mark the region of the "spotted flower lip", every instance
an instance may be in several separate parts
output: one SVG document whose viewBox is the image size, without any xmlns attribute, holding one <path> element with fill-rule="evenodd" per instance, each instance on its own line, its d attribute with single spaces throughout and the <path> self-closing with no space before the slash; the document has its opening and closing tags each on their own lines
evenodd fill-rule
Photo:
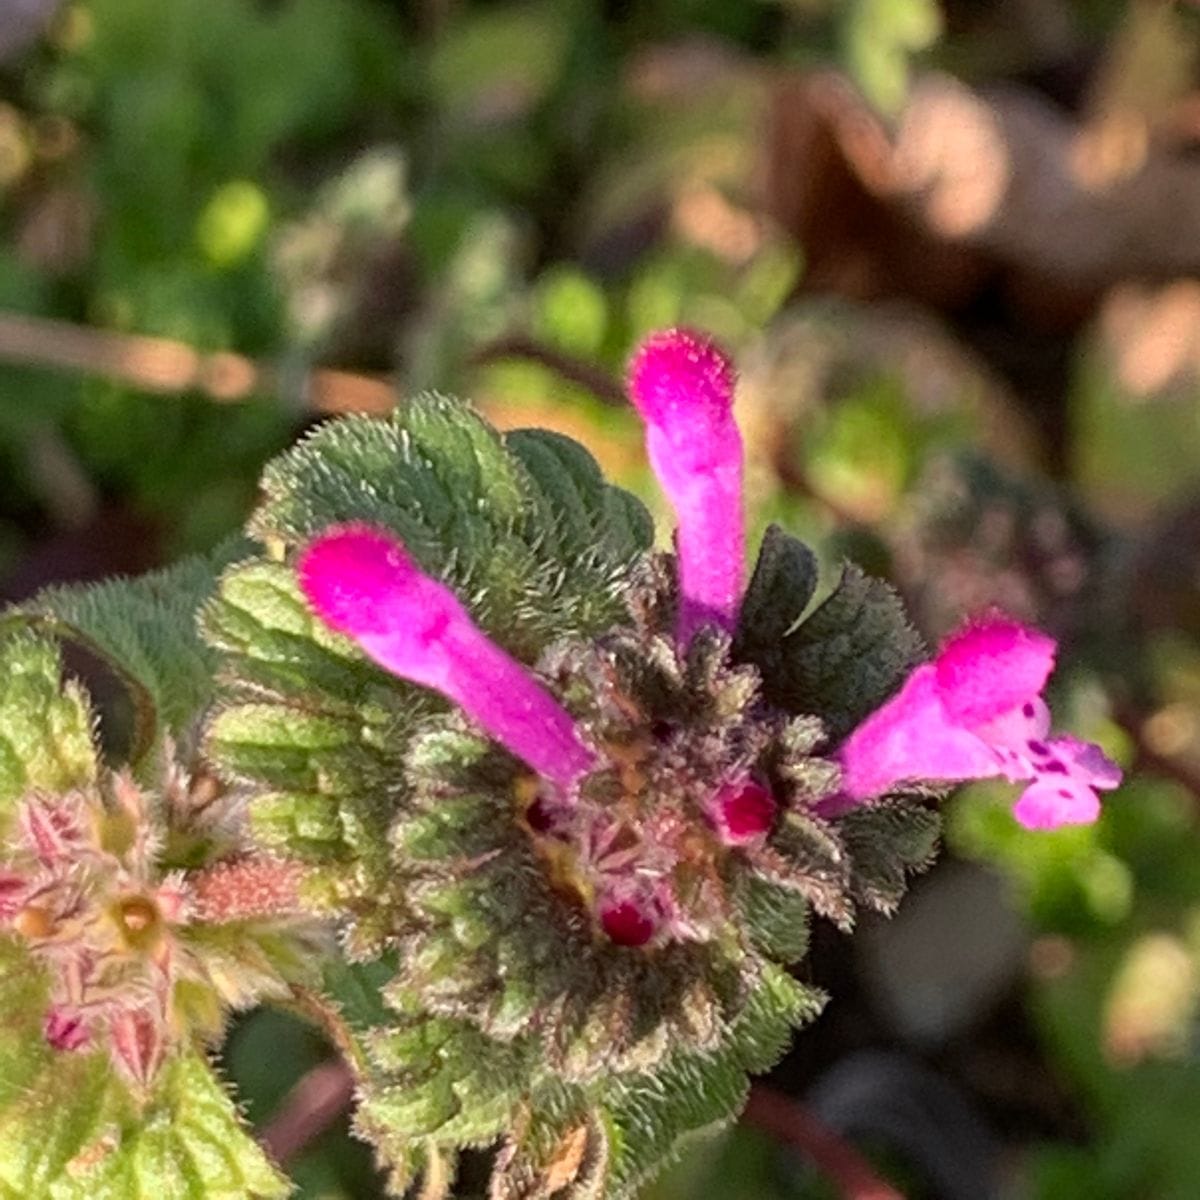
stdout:
<svg viewBox="0 0 1200 1200">
<path fill-rule="evenodd" d="M 453 701 L 480 726 L 543 777 L 567 790 L 591 767 L 594 755 L 581 741 L 571 715 L 516 661 L 479 629 L 451 589 L 422 571 L 395 536 L 369 525 L 353 524 L 331 527 L 308 546 L 298 563 L 301 587 L 313 608 L 329 625 L 355 640 L 371 659 L 395 675 L 434 690 Z"/>
<path fill-rule="evenodd" d="M 1118 786 L 1122 771 L 1094 745 L 1069 736 L 1049 737 L 1050 712 L 1041 694 L 1055 663 L 1056 642 L 1044 634 L 996 613 L 948 638 L 934 661 L 917 667 L 897 694 L 863 722 L 847 739 L 837 754 L 843 772 L 841 796 L 830 808 L 840 811 L 910 781 L 949 782 L 996 777 L 1029 784 L 1015 805 L 1014 816 L 1029 829 L 1046 829 L 1095 821 L 1101 808 L 1097 792 Z"/>
<path fill-rule="evenodd" d="M 745 538 L 743 504 L 743 445 L 733 414 L 735 374 L 728 359 L 709 338 L 686 330 L 674 329 L 649 336 L 642 344 L 631 362 L 628 379 L 630 397 L 646 425 L 646 452 L 659 483 L 676 513 L 676 539 L 681 595 L 676 637 L 685 647 L 699 627 L 709 622 L 730 631 L 734 628 L 741 602 L 745 561 Z"/>
</svg>

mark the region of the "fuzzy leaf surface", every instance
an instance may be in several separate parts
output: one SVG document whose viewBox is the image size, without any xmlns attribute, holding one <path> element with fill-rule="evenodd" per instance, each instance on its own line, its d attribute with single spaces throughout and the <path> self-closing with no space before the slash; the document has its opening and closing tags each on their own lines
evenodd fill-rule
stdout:
<svg viewBox="0 0 1200 1200">
<path fill-rule="evenodd" d="M 0 636 L 0 831 L 5 825 L 16 801 L 29 791 L 63 792 L 90 782 L 96 773 L 96 753 L 92 735 L 92 718 L 85 695 L 75 683 L 61 684 L 61 657 L 54 643 L 24 631 L 10 630 Z"/>
<path fill-rule="evenodd" d="M 838 739 L 887 699 L 922 655 L 922 642 L 908 621 L 900 598 L 889 585 L 848 563 L 832 593 L 796 628 L 783 638 L 775 654 L 761 664 L 767 696 L 793 712 L 819 713 L 830 736 Z"/>
<path fill-rule="evenodd" d="M 288 1195 L 291 1189 L 244 1128 L 232 1100 L 199 1051 L 189 1051 L 167 1064 L 148 1098 L 135 1096 L 115 1074 L 104 1052 L 59 1053 L 51 1049 L 41 1036 L 40 1021 L 47 1002 L 46 980 L 18 945 L 0 938 L 0 1158 L 0 1199 L 5 1200 L 129 1200 L 130 1196 L 168 1200 L 271 1200 Z"/>
<path fill-rule="evenodd" d="M 736 1118 L 748 1093 L 747 1072 L 760 1073 L 770 1068 L 784 1052 L 795 1028 L 817 1017 L 824 1004 L 824 996 L 797 983 L 780 968 L 769 967 L 742 1014 L 734 1021 L 729 1037 L 716 1052 L 675 1054 L 653 1073 L 619 1079 L 610 1086 L 602 1108 L 611 1146 L 605 1195 L 608 1200 L 624 1200 L 635 1195 L 639 1185 L 679 1156 L 691 1138 L 718 1130 Z"/>
<path fill-rule="evenodd" d="M 765 532 L 758 558 L 742 604 L 734 654 L 753 661 L 770 654 L 796 623 L 812 598 L 817 584 L 818 572 L 816 556 L 807 545 L 772 524 Z"/>
<path fill-rule="evenodd" d="M 145 694 L 159 730 L 184 731 L 211 699 L 216 662 L 214 653 L 199 639 L 195 614 L 214 589 L 219 570 L 247 547 L 236 539 L 207 557 L 195 556 L 162 570 L 134 578 L 113 579 L 96 584 L 48 588 L 12 612 L 13 619 L 25 618 L 46 631 L 94 650 Z"/>
<path fill-rule="evenodd" d="M 361 520 L 384 526 L 397 534 L 424 568 L 453 584 L 482 625 L 518 657 L 533 658 L 549 638 L 573 632 L 596 633 L 625 617 L 621 587 L 635 558 L 651 544 L 651 518 L 634 498 L 606 484 L 588 452 L 568 439 L 532 430 L 501 436 L 464 402 L 433 393 L 413 398 L 386 419 L 355 417 L 327 424 L 268 466 L 263 482 L 266 499 L 251 522 L 251 531 L 264 542 L 296 546 L 332 524 Z"/>
</svg>

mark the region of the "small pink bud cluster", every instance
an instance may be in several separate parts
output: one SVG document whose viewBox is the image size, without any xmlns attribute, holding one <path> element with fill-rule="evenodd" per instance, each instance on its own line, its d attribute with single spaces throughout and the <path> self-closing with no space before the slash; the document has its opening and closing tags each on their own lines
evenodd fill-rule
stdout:
<svg viewBox="0 0 1200 1200">
<path fill-rule="evenodd" d="M 306 547 L 298 563 L 301 587 L 316 613 L 390 673 L 439 692 L 532 769 L 546 784 L 523 817 L 535 836 L 571 845 L 600 930 L 616 943 L 635 946 L 689 933 L 667 882 L 674 866 L 673 835 L 579 803 L 580 782 L 605 765 L 604 748 L 590 745 L 572 717 L 540 681 L 482 632 L 449 587 L 425 574 L 401 544 L 386 530 L 354 524 L 328 529 Z M 827 816 L 907 782 L 964 780 L 991 775 L 1033 781 L 1016 808 L 1021 822 L 1039 828 L 1096 818 L 1095 788 L 1115 787 L 1120 772 L 1094 748 L 1065 737 L 1044 742 L 1049 716 L 1040 695 L 1053 660 L 1053 643 L 1045 636 L 999 618 L 972 628 L 949 643 L 936 662 L 918 668 L 899 693 L 848 738 L 837 754 L 845 776 L 841 795 Z M 705 625 L 733 634 L 739 616 L 745 576 L 742 442 L 733 416 L 734 374 L 729 361 L 709 339 L 674 329 L 648 337 L 634 356 L 629 373 L 629 393 L 645 424 L 648 457 L 677 518 L 675 542 L 679 581 L 676 639 L 682 654 Z M 730 852 L 762 842 L 776 822 L 778 802 L 767 786 L 748 777 L 714 781 L 697 803 L 716 842 Z"/>
<path fill-rule="evenodd" d="M 48 1044 L 59 1052 L 76 1052 L 104 1046 L 125 1078 L 143 1089 L 152 1082 L 184 1026 L 175 1007 L 175 985 L 182 980 L 209 987 L 230 1004 L 241 997 L 225 996 L 206 968 L 203 948 L 191 938 L 205 923 L 285 915 L 295 918 L 301 911 L 297 865 L 262 859 L 235 860 L 191 875 L 160 870 L 156 861 L 162 839 L 146 796 L 127 773 L 108 779 L 108 801 L 95 792 L 78 791 L 59 796 L 31 795 L 22 801 L 7 859 L 0 863 L 0 931 L 15 935 L 49 971 L 51 994 L 42 1029 Z"/>
</svg>

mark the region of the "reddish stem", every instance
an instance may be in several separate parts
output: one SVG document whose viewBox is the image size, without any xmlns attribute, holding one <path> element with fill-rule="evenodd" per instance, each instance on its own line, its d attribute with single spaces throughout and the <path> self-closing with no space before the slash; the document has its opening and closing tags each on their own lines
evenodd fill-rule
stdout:
<svg viewBox="0 0 1200 1200">
<path fill-rule="evenodd" d="M 753 1087 L 743 1117 L 744 1121 L 775 1139 L 802 1151 L 819 1171 L 836 1186 L 843 1200 L 905 1200 L 901 1193 L 881 1179 L 857 1149 L 797 1101 L 771 1088 L 760 1084 Z"/>
<path fill-rule="evenodd" d="M 300 1079 L 283 1100 L 277 1112 L 259 1133 L 258 1140 L 276 1163 L 284 1166 L 331 1126 L 350 1105 L 354 1094 L 354 1083 L 350 1068 L 340 1059 L 330 1059 L 313 1068 Z"/>
</svg>

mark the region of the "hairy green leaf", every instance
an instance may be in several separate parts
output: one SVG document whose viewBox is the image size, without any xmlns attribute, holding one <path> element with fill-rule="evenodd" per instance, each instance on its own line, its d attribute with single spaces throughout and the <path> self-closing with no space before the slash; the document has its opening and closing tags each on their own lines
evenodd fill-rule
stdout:
<svg viewBox="0 0 1200 1200">
<path fill-rule="evenodd" d="M 160 725 L 175 732 L 186 729 L 211 699 L 216 656 L 199 638 L 196 627 L 196 612 L 214 590 L 219 571 L 248 549 L 246 542 L 234 538 L 209 556 L 194 556 L 167 568 L 138 577 L 114 579 L 95 584 L 50 587 L 14 611 L 31 618 L 58 635 L 79 641 L 103 656 L 118 669 L 134 678 L 150 695 Z"/>
<path fill-rule="evenodd" d="M 817 559 L 809 547 L 773 524 L 766 531 L 755 567 L 742 604 L 734 652 L 735 656 L 757 662 L 760 658 L 770 655 L 796 623 L 811 599 L 817 585 Z"/>
<path fill-rule="evenodd" d="M 520 657 L 533 658 L 549 638 L 573 632 L 598 632 L 625 617 L 623 585 L 636 557 L 650 545 L 653 530 L 648 516 L 635 499 L 604 483 L 590 454 L 567 438 L 527 430 L 502 437 L 465 403 L 437 394 L 416 396 L 386 419 L 352 418 L 325 425 L 268 467 L 263 479 L 267 499 L 250 524 L 253 533 L 264 541 L 296 545 L 336 522 L 367 521 L 393 530 L 425 568 L 452 583 L 487 630 Z"/>
<path fill-rule="evenodd" d="M 890 695 L 922 654 L 922 642 L 907 620 L 900 598 L 885 582 L 865 575 L 856 565 L 846 564 L 836 589 L 796 628 L 784 637 L 770 660 L 763 663 L 764 689 L 768 697 L 793 712 L 818 713 L 832 738 L 843 736 Z"/>
<path fill-rule="evenodd" d="M 168 1062 L 148 1096 L 135 1095 L 114 1072 L 106 1052 L 57 1052 L 42 1037 L 41 1020 L 47 1004 L 47 981 L 19 946 L 0 938 L 0 1197 L 4 1200 L 124 1200 L 142 1196 L 176 1200 L 261 1200 L 286 1196 L 291 1189 L 244 1128 L 232 1100 L 199 1051 L 189 1051 Z"/>
<path fill-rule="evenodd" d="M 61 684 L 61 653 L 53 643 L 24 631 L 10 629 L 0 634 L 0 830 L 17 800 L 29 790 L 60 792 L 88 784 L 95 776 L 97 764 L 89 706 L 83 691 L 74 683 Z"/>
</svg>

